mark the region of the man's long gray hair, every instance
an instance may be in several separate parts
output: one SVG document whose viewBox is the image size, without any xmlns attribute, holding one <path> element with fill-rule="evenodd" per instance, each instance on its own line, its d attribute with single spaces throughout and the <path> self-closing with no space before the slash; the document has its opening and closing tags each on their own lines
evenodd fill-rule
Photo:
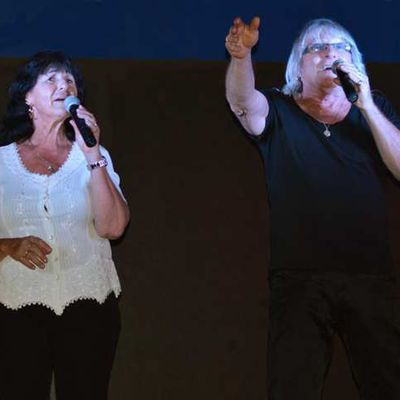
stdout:
<svg viewBox="0 0 400 400">
<path fill-rule="evenodd" d="M 283 88 L 282 91 L 286 94 L 294 96 L 302 92 L 302 85 L 300 75 L 301 64 L 304 50 L 310 43 L 322 41 L 322 37 L 326 34 L 334 35 L 335 36 L 351 45 L 351 49 L 352 61 L 358 70 L 363 73 L 366 73 L 366 69 L 362 59 L 362 55 L 359 50 L 351 34 L 342 26 L 334 21 L 329 19 L 322 18 L 312 20 L 307 23 L 293 44 L 292 50 L 287 63 L 285 75 L 286 83 Z"/>
</svg>

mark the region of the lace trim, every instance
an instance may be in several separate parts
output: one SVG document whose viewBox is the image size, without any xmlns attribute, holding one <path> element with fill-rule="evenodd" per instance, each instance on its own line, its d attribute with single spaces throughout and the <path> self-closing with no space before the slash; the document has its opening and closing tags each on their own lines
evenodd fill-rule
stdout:
<svg viewBox="0 0 400 400">
<path fill-rule="evenodd" d="M 80 163 L 84 161 L 84 155 L 79 152 L 79 148 L 76 142 L 73 143 L 65 161 L 55 173 L 50 175 L 36 173 L 29 171 L 23 162 L 15 142 L 3 148 L 4 150 L 7 161 L 7 165 L 14 173 L 18 171 L 17 173 L 21 174 L 28 179 L 38 182 L 43 182 L 44 179 L 48 179 L 52 183 L 63 180 L 63 179 L 71 174 L 75 169 L 80 167 Z"/>
<path fill-rule="evenodd" d="M 41 302 L 28 302 L 20 304 L 14 307 L 8 303 L 2 302 L 0 303 L 8 309 L 16 311 L 27 306 L 38 305 L 43 306 L 51 310 L 57 315 L 62 315 L 65 309 L 72 304 L 82 300 L 93 300 L 97 301 L 100 305 L 104 303 L 108 296 L 112 293 L 114 293 L 116 297 L 119 297 L 121 290 L 117 288 L 110 288 L 101 299 L 97 298 L 93 296 L 80 296 L 71 299 L 67 302 L 62 305 L 60 309 L 53 307 L 48 304 Z"/>
<path fill-rule="evenodd" d="M 26 166 L 22 159 L 22 158 L 17 145 L 14 141 L 13 145 L 18 159 L 20 164 L 24 170 L 24 172 L 30 175 L 37 175 L 41 177 L 48 177 L 52 175 L 48 175 L 30 171 Z M 68 164 L 72 154 L 75 143 L 76 142 L 73 142 L 69 151 L 66 159 L 61 165 L 59 168 L 53 175 L 57 174 L 58 172 L 62 172 L 63 169 L 65 169 L 65 165 Z"/>
</svg>

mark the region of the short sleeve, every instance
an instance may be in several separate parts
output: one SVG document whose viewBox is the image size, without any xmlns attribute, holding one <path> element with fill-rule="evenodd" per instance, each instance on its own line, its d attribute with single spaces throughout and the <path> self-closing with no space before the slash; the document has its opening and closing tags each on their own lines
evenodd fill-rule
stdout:
<svg viewBox="0 0 400 400">
<path fill-rule="evenodd" d="M 276 107 L 277 97 L 282 95 L 278 88 L 272 88 L 270 89 L 262 90 L 261 93 L 263 93 L 266 98 L 268 102 L 269 107 L 269 111 L 265 122 L 265 126 L 263 132 L 259 135 L 255 136 L 253 135 L 249 135 L 257 142 L 262 141 L 266 139 L 273 131 L 276 124 L 277 112 Z"/>
<path fill-rule="evenodd" d="M 400 117 L 390 102 L 383 94 L 378 91 L 373 91 L 373 95 L 374 101 L 375 103 L 385 116 L 399 129 L 400 129 Z"/>
</svg>

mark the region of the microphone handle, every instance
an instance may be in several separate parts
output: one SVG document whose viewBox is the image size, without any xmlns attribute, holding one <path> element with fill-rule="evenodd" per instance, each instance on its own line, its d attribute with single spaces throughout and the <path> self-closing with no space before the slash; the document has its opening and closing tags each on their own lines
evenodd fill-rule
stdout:
<svg viewBox="0 0 400 400">
<path fill-rule="evenodd" d="M 336 73 L 339 79 L 347 99 L 352 103 L 356 102 L 358 99 L 358 95 L 350 79 L 346 73 L 341 70 L 337 68 L 336 69 Z"/>
<path fill-rule="evenodd" d="M 91 130 L 87 125 L 84 119 L 78 117 L 76 110 L 77 110 L 78 106 L 79 105 L 71 105 L 69 111 L 70 113 L 77 126 L 86 145 L 86 146 L 90 147 L 94 147 L 95 146 L 97 142 Z"/>
</svg>

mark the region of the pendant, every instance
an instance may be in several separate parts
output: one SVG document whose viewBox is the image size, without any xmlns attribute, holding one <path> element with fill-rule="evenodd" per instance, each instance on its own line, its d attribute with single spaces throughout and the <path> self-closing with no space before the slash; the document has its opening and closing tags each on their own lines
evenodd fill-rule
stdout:
<svg viewBox="0 0 400 400">
<path fill-rule="evenodd" d="M 55 168 L 51 165 L 48 165 L 47 170 L 49 173 L 54 173 L 55 172 Z"/>
<path fill-rule="evenodd" d="M 331 135 L 331 133 L 327 127 L 326 127 L 323 133 L 326 137 L 330 137 Z"/>
</svg>

